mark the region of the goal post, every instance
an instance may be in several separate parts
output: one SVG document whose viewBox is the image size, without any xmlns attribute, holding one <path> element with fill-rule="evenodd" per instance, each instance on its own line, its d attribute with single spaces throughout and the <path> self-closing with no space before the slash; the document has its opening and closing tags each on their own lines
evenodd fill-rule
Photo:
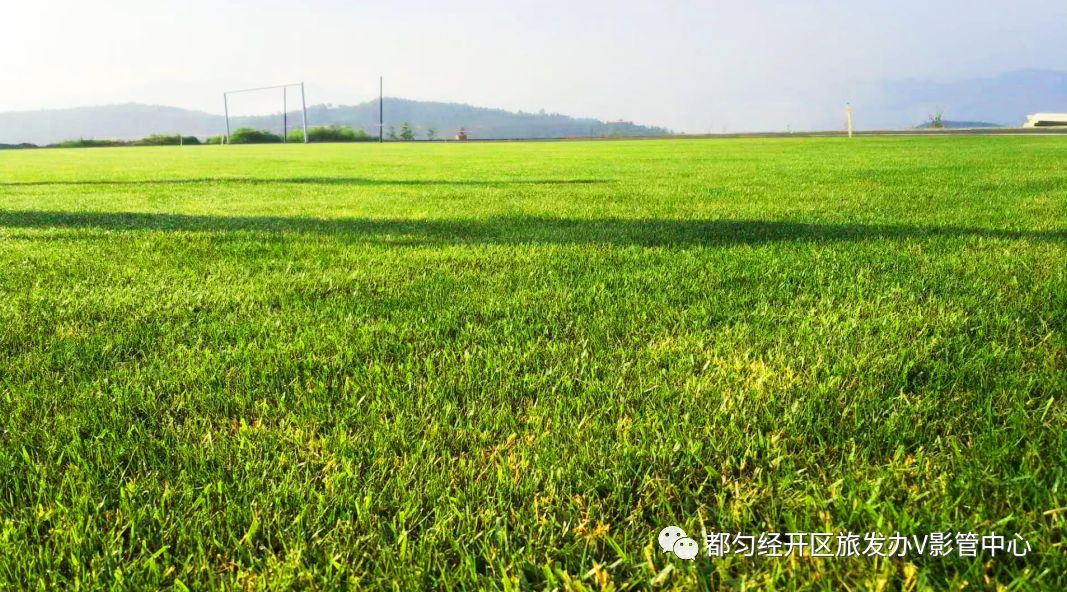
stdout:
<svg viewBox="0 0 1067 592">
<path fill-rule="evenodd" d="M 233 90 L 223 92 L 225 127 L 225 143 L 229 145 L 231 134 L 229 108 L 229 99 L 230 95 L 281 89 L 282 95 L 283 142 L 287 131 L 287 89 L 294 87 L 299 87 L 300 92 L 301 114 L 304 144 L 309 142 L 306 100 L 304 82 L 302 82 L 252 88 Z"/>
</svg>

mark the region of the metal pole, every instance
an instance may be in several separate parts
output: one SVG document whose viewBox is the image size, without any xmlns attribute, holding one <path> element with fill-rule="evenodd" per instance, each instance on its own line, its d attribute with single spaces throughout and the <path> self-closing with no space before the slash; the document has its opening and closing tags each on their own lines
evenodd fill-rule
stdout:
<svg viewBox="0 0 1067 592">
<path fill-rule="evenodd" d="M 380 88 L 379 111 L 379 143 L 383 143 L 384 139 L 384 128 L 383 85 L 383 78 L 384 77 L 380 76 Z"/>
<path fill-rule="evenodd" d="M 300 84 L 301 93 L 302 113 L 302 120 L 304 136 L 304 144 L 309 142 L 308 130 L 307 125 L 307 119 L 306 100 L 305 95 L 304 84 L 302 81 Z"/>
<path fill-rule="evenodd" d="M 224 99 L 224 108 L 226 127 L 225 144 L 229 144 L 230 140 L 230 128 L 228 114 L 228 100 L 227 93 L 223 93 Z"/>
<path fill-rule="evenodd" d="M 853 137 L 853 114 L 854 110 L 850 103 L 848 103 L 846 111 L 847 113 L 848 137 L 851 138 Z"/>
<path fill-rule="evenodd" d="M 282 136 L 283 140 L 283 143 L 287 143 L 287 102 L 286 89 L 287 88 L 283 87 L 283 132 Z"/>
</svg>

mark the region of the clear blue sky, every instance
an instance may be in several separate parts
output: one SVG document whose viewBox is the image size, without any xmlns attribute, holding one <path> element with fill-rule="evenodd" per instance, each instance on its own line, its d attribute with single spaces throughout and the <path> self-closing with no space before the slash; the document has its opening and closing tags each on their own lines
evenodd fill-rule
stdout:
<svg viewBox="0 0 1067 592">
<path fill-rule="evenodd" d="M 310 102 L 347 103 L 375 97 L 378 73 L 386 74 L 387 95 L 430 100 L 451 100 L 487 106 L 632 120 L 693 132 L 751 128 L 754 117 L 781 127 L 823 127 L 839 118 L 840 105 L 861 85 L 874 81 L 908 78 L 954 79 L 1024 68 L 1067 69 L 1067 3 L 1063 0 L 766 0 L 727 1 L 389 0 L 378 2 L 327 0 L 182 0 L 38 0 L 7 3 L 0 45 L 0 111 L 130 102 L 164 104 L 220 112 L 222 89 L 306 79 Z M 249 100 L 235 109 L 259 112 L 274 105 Z"/>
</svg>

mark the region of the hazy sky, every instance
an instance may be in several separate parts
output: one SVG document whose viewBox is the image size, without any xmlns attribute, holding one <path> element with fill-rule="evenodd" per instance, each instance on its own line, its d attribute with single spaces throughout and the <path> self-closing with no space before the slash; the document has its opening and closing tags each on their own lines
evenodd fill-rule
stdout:
<svg viewBox="0 0 1067 592">
<path fill-rule="evenodd" d="M 693 132 L 766 128 L 750 122 L 761 118 L 773 126 L 823 127 L 839 118 L 841 105 L 865 82 L 901 78 L 962 78 L 1024 68 L 1067 69 L 1067 0 L 741 0 L 670 1 L 387 0 L 376 2 L 329 0 L 180 0 L 6 0 L 0 50 L 0 111 L 132 102 L 162 104 L 221 112 L 221 90 L 305 79 L 310 103 L 349 103 L 376 97 L 378 73 L 386 75 L 386 95 L 418 99 L 458 101 L 478 105 L 635 121 Z M 237 111 L 262 112 L 268 104 L 250 98 L 233 106 Z"/>
</svg>

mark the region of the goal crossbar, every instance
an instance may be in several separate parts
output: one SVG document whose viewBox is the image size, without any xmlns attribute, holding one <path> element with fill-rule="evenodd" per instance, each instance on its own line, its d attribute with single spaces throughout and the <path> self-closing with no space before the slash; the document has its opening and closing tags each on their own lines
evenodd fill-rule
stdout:
<svg viewBox="0 0 1067 592">
<path fill-rule="evenodd" d="M 229 95 L 234 94 L 277 89 L 285 89 L 292 87 L 300 87 L 302 121 L 304 144 L 309 142 L 307 123 L 307 114 L 305 92 L 303 82 L 294 83 L 266 86 L 262 87 L 233 90 L 223 92 L 225 121 L 226 127 L 225 143 L 230 145 L 230 125 L 228 103 L 229 99 Z M 285 118 L 287 106 L 285 100 L 284 90 L 283 91 L 283 118 Z M 283 129 L 283 137 L 285 132 Z"/>
</svg>

